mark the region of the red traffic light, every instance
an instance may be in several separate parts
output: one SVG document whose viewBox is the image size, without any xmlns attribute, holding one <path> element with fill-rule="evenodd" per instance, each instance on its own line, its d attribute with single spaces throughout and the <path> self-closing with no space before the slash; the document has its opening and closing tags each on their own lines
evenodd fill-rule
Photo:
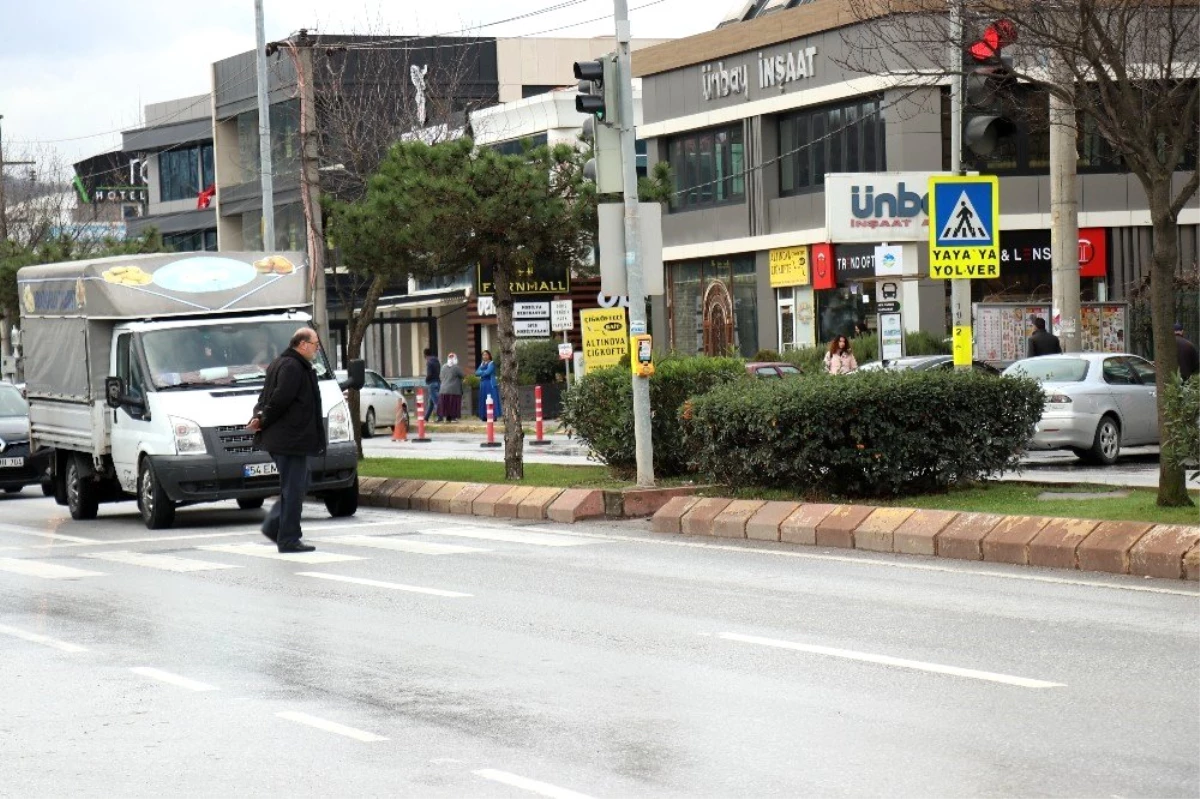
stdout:
<svg viewBox="0 0 1200 799">
<path fill-rule="evenodd" d="M 970 54 L 977 62 L 986 62 L 992 60 L 998 56 L 1002 48 L 1017 41 L 1017 31 L 1016 26 L 1011 20 L 1001 19 L 987 27 L 982 37 L 967 49 Z"/>
</svg>

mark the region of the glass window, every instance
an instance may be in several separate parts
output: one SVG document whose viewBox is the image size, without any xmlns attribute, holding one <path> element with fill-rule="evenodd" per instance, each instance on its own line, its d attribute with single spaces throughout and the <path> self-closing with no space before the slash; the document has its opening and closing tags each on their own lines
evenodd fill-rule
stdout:
<svg viewBox="0 0 1200 799">
<path fill-rule="evenodd" d="M 1131 368 L 1124 358 L 1107 358 L 1103 363 L 1103 377 L 1105 382 L 1111 385 L 1132 385 L 1138 382 Z"/>
<path fill-rule="evenodd" d="M 0 417 L 23 417 L 28 416 L 28 404 L 18 389 L 10 385 L 0 385 Z"/>
<path fill-rule="evenodd" d="M 198 146 L 161 151 L 158 156 L 160 191 L 160 201 L 164 202 L 188 199 L 195 199 L 207 184 L 201 187 L 202 171 L 201 157 L 203 148 Z M 211 145 L 206 145 L 208 151 L 211 166 Z"/>
<path fill-rule="evenodd" d="M 1140 358 L 1130 357 L 1127 361 L 1137 376 L 1144 384 L 1152 386 L 1156 385 L 1157 374 L 1153 364 Z"/>
<path fill-rule="evenodd" d="M 739 124 L 730 127 L 700 131 L 672 139 L 668 147 L 669 158 L 675 182 L 675 193 L 671 201 L 671 210 L 687 210 L 743 200 L 745 195 L 743 127 Z"/>
<path fill-rule="evenodd" d="M 154 384 L 158 389 L 188 388 L 197 386 L 210 387 L 214 385 L 261 384 L 265 376 L 265 368 L 275 356 L 287 349 L 296 328 L 295 321 L 277 322 L 230 323 L 181 328 L 169 328 L 141 333 L 141 342 Z M 327 377 L 330 373 L 322 351 L 314 363 L 319 378 Z M 131 372 L 138 370 L 135 359 L 131 364 Z"/>
<path fill-rule="evenodd" d="M 732 294 L 734 309 L 735 342 L 741 355 L 748 358 L 758 351 L 757 282 L 753 257 L 736 259 L 732 265 Z"/>
<path fill-rule="evenodd" d="M 879 97 L 844 105 L 808 109 L 779 118 L 779 134 L 781 165 L 780 193 L 787 194 L 823 185 L 826 172 L 865 172 L 878 171 L 884 168 L 884 131 Z M 785 155 L 798 149 L 794 157 Z"/>
<path fill-rule="evenodd" d="M 201 167 L 201 186 L 205 189 L 215 184 L 214 152 L 214 148 L 212 144 L 207 144 L 200 147 Z"/>
<path fill-rule="evenodd" d="M 1003 374 L 1026 376 L 1047 383 L 1081 382 L 1087 377 L 1090 362 L 1082 358 L 1064 357 L 1040 357 L 1018 361 L 1007 368 Z"/>
</svg>

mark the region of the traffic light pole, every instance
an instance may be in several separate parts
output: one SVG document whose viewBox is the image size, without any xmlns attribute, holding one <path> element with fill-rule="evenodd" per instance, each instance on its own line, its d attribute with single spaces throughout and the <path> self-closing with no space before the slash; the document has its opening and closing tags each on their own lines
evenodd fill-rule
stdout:
<svg viewBox="0 0 1200 799">
<path fill-rule="evenodd" d="M 1078 228 L 1076 115 L 1073 96 L 1068 100 L 1052 92 L 1049 96 L 1052 290 L 1051 326 L 1059 337 L 1062 350 L 1068 353 L 1081 351 L 1081 300 L 1080 293 Z M 1070 90 L 1074 85 L 1073 77 L 1059 53 L 1052 53 L 1050 57 L 1056 68 L 1055 82 L 1062 90 Z"/>
<path fill-rule="evenodd" d="M 625 259 L 631 332 L 646 331 L 646 306 L 638 223 L 638 197 L 630 43 L 630 29 L 627 0 L 614 0 L 614 15 L 617 46 L 620 137 L 623 173 L 625 248 Z M 637 485 L 652 488 L 654 481 L 649 384 L 647 377 L 632 376 L 632 387 Z"/>
<path fill-rule="evenodd" d="M 962 162 L 963 136 L 963 10 L 964 0 L 952 0 L 950 7 L 950 64 L 952 71 L 950 90 L 950 127 L 951 131 L 950 168 L 951 174 L 963 175 Z M 968 344 L 973 340 L 971 301 L 971 279 L 951 279 L 951 292 L 950 311 L 955 368 L 961 370 L 971 370 L 971 358 L 959 357 L 964 338 Z"/>
</svg>

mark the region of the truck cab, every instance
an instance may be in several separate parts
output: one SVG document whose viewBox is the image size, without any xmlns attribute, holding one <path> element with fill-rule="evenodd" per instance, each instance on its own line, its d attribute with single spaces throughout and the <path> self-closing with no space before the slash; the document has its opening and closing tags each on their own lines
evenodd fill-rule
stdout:
<svg viewBox="0 0 1200 799">
<path fill-rule="evenodd" d="M 170 527 L 180 506 L 235 499 L 241 508 L 257 508 L 279 491 L 278 474 L 269 454 L 260 450 L 248 425 L 265 383 L 266 370 L 300 328 L 309 327 L 307 263 L 303 253 L 174 253 L 110 258 L 22 268 L 18 273 L 32 446 L 49 461 L 54 496 L 77 519 L 94 519 L 101 503 L 135 499 L 145 524 L 152 529 Z M 349 377 L 339 384 L 323 351 L 314 360 L 327 443 L 323 453 L 309 457 L 310 493 L 323 500 L 332 517 L 349 516 L 357 511 L 357 445 L 343 389 L 362 386 L 362 361 L 350 364 Z"/>
</svg>

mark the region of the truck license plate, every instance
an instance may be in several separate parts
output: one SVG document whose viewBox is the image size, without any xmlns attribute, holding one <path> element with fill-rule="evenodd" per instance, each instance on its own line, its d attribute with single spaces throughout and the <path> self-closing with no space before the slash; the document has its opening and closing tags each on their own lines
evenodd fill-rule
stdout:
<svg viewBox="0 0 1200 799">
<path fill-rule="evenodd" d="M 248 478 L 253 477 L 276 475 L 278 473 L 276 463 L 265 463 L 263 464 L 249 464 L 244 466 L 244 476 Z"/>
<path fill-rule="evenodd" d="M 11 468 L 24 466 L 25 460 L 23 457 L 13 457 L 11 458 L 0 458 L 0 468 Z"/>
</svg>

